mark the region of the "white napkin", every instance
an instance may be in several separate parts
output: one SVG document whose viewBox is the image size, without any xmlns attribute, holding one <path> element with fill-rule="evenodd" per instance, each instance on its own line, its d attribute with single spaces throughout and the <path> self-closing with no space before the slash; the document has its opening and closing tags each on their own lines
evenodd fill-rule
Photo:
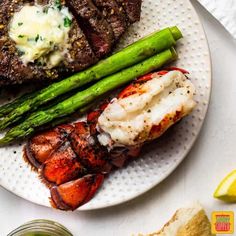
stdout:
<svg viewBox="0 0 236 236">
<path fill-rule="evenodd" d="M 220 21 L 225 28 L 229 31 L 232 36 L 236 39 L 236 0 L 198 0 L 208 11 Z"/>
</svg>

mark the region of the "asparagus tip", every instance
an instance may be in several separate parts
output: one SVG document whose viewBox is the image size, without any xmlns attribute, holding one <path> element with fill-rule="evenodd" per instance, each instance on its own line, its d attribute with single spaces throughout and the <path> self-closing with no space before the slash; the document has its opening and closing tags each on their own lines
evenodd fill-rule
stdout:
<svg viewBox="0 0 236 236">
<path fill-rule="evenodd" d="M 11 139 L 6 138 L 8 137 L 4 137 L 0 139 L 0 147 L 10 143 L 11 141 Z"/>
</svg>

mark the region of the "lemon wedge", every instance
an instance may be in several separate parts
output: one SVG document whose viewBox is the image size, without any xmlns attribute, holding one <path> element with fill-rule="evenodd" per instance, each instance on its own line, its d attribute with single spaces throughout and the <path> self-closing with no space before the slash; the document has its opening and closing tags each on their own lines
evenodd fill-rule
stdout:
<svg viewBox="0 0 236 236">
<path fill-rule="evenodd" d="M 214 194 L 214 197 L 218 199 L 222 200 L 226 202 L 236 202 L 236 170 L 234 170 L 223 179 L 217 188 Z"/>
</svg>

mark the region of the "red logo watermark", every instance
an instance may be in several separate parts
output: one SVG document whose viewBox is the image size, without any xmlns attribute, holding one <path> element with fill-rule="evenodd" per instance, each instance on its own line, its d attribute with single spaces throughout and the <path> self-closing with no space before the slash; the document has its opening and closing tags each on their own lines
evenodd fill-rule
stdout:
<svg viewBox="0 0 236 236">
<path fill-rule="evenodd" d="M 232 212 L 213 212 L 212 215 L 212 233 L 215 234 L 233 234 L 234 230 L 234 213 Z"/>
</svg>

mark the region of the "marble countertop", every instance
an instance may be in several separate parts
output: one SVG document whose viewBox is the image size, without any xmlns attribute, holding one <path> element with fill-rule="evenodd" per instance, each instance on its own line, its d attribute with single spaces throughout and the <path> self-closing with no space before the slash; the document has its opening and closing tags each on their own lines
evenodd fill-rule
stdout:
<svg viewBox="0 0 236 236">
<path fill-rule="evenodd" d="M 83 212 L 62 212 L 33 204 L 13 195 L 0 187 L 0 235 L 4 236 L 18 226 L 32 219 L 43 218 L 54 220 L 59 222 L 66 226 L 76 236 L 92 236 L 96 235 L 109 236 L 127 236 L 141 232 L 145 233 L 155 231 L 161 227 L 171 217 L 175 210 L 197 200 L 201 202 L 210 216 L 211 212 L 217 210 L 236 210 L 236 205 L 227 205 L 218 201 L 213 199 L 212 195 L 216 187 L 223 177 L 236 167 L 236 146 L 235 142 L 236 138 L 236 81 L 235 74 L 236 50 L 236 42 L 226 31 L 200 4 L 193 0 L 193 4 L 199 14 L 207 34 L 211 51 L 213 67 L 213 79 L 212 96 L 208 113 L 203 128 L 197 141 L 188 156 L 183 162 L 167 179 L 150 191 L 143 195 L 129 202 L 118 206 L 105 209 Z"/>
</svg>

